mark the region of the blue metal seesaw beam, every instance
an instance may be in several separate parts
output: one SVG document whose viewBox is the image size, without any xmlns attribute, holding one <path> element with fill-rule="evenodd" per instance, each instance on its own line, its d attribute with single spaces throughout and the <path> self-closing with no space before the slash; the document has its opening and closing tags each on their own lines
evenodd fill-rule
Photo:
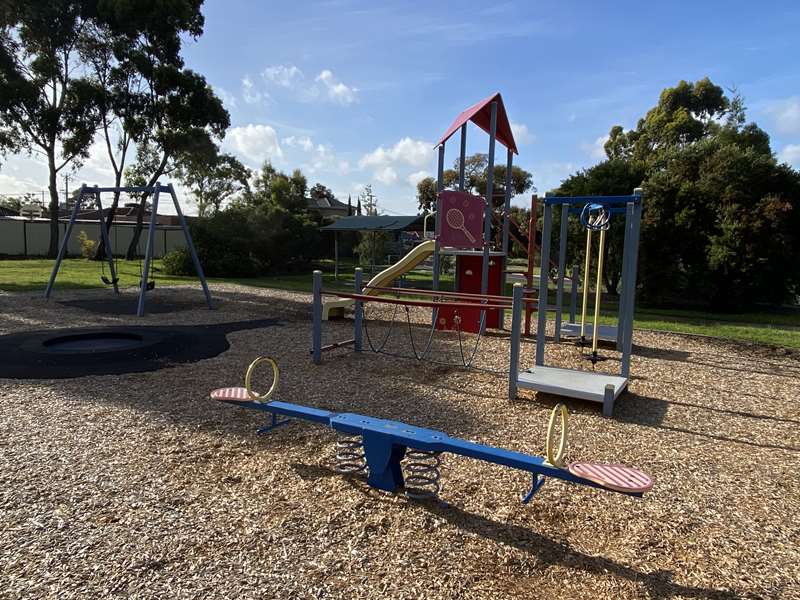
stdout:
<svg viewBox="0 0 800 600">
<path fill-rule="evenodd" d="M 544 477 L 551 477 L 570 482 L 633 496 L 641 497 L 642 493 L 619 492 L 574 475 L 567 470 L 548 464 L 544 458 L 450 437 L 444 432 L 353 413 L 336 413 L 291 403 L 276 401 L 266 403 L 231 401 L 229 403 L 248 408 L 269 412 L 273 415 L 272 424 L 258 431 L 265 432 L 287 421 L 277 421 L 277 415 L 305 420 L 328 426 L 343 433 L 362 436 L 365 457 L 369 468 L 368 485 L 391 492 L 405 486 L 400 463 L 408 448 L 437 453 L 447 452 L 533 473 L 533 486 L 524 499 L 525 503 L 541 487 Z"/>
</svg>

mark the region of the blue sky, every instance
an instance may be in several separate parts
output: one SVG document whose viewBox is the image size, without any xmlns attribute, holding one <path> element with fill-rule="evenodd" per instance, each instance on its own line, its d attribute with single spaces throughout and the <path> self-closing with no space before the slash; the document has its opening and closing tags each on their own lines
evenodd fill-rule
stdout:
<svg viewBox="0 0 800 600">
<path fill-rule="evenodd" d="M 557 185 L 565 176 L 602 159 L 602 140 L 614 123 L 630 127 L 656 102 L 660 91 L 682 79 L 693 80 L 708 76 L 719 85 L 738 88 L 745 98 L 749 116 L 769 133 L 777 156 L 800 168 L 800 71 L 797 67 L 800 2 L 495 2 L 367 2 L 348 0 L 283 3 L 207 0 L 205 35 L 185 45 L 186 64 L 204 74 L 226 103 L 233 123 L 223 147 L 252 167 L 269 158 L 280 169 L 302 168 L 310 180 L 330 186 L 341 200 L 371 182 L 382 209 L 395 213 L 415 213 L 414 181 L 436 169 L 433 145 L 460 110 L 495 91 L 501 91 L 521 149 L 516 163 L 533 173 L 534 182 L 541 193 Z M 42 185 L 45 175 L 19 157 L 0 170 L 0 187 Z M 103 174 L 103 157 L 94 155 L 76 178 L 92 181 Z M 468 135 L 470 151 L 487 151 L 487 136 L 472 126 Z M 448 145 L 447 164 L 457 157 L 457 144 Z"/>
</svg>

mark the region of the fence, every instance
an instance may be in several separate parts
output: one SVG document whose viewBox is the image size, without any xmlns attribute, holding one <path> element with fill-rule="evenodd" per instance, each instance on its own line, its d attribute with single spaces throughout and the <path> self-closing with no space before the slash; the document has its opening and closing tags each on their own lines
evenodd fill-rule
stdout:
<svg viewBox="0 0 800 600">
<path fill-rule="evenodd" d="M 50 222 L 46 219 L 29 220 L 11 217 L 12 218 L 0 218 L 0 255 L 32 257 L 46 255 L 49 247 L 50 237 Z M 154 257 L 160 258 L 172 250 L 187 247 L 182 229 L 178 226 L 167 226 L 161 225 L 157 227 L 154 243 Z M 90 240 L 100 240 L 100 227 L 98 221 L 84 221 L 78 220 L 75 225 L 66 250 L 69 256 L 81 255 L 80 232 L 84 231 Z M 135 223 L 121 223 L 113 223 L 110 233 L 111 246 L 115 255 L 124 255 L 133 237 Z M 147 237 L 147 229 L 145 226 L 140 239 L 140 254 L 144 254 L 144 250 Z M 63 239 L 68 221 L 59 221 L 59 244 Z"/>
</svg>

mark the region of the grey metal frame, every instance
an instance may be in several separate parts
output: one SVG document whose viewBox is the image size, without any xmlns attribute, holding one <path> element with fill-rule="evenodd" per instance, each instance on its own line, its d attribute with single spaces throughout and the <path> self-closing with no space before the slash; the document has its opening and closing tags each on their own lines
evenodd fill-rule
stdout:
<svg viewBox="0 0 800 600">
<path fill-rule="evenodd" d="M 553 206 L 562 204 L 559 249 L 559 269 L 557 287 L 555 340 L 559 341 L 562 310 L 563 281 L 566 263 L 566 249 L 567 221 L 570 205 L 592 201 L 617 206 L 624 203 L 625 225 L 620 300 L 619 305 L 618 346 L 622 353 L 619 375 L 627 381 L 630 376 L 630 361 L 631 357 L 639 242 L 642 208 L 642 190 L 638 187 L 631 196 L 562 198 L 552 197 L 545 198 L 541 252 L 541 265 L 550 265 Z M 509 369 L 509 399 L 516 397 L 519 381 L 519 353 L 521 338 L 518 317 L 522 310 L 522 294 L 517 292 L 516 285 L 512 302 L 511 363 Z M 540 269 L 535 362 L 535 367 L 545 367 L 544 355 L 545 351 L 548 298 L 548 270 L 544 266 Z M 615 392 L 615 385 L 606 385 L 604 392 L 604 415 L 609 416 L 613 407 Z M 577 268 L 573 266 L 570 308 L 571 319 L 574 320 L 577 304 Z M 569 392 L 570 388 L 563 387 L 562 391 Z M 623 212 L 617 208 L 614 212 Z"/>
<path fill-rule="evenodd" d="M 105 222 L 100 194 L 104 192 L 151 193 L 153 197 L 144 264 L 140 284 L 140 289 L 137 307 L 137 316 L 143 316 L 145 312 L 145 297 L 147 290 L 147 284 L 153 256 L 153 249 L 157 227 L 156 223 L 159 194 L 165 192 L 170 194 L 180 222 L 194 266 L 200 280 L 208 308 L 213 310 L 213 303 L 200 261 L 193 243 L 189 229 L 172 184 L 164 185 L 157 183 L 153 187 L 143 186 L 105 187 L 82 185 L 77 198 L 44 294 L 45 299 L 49 299 L 59 270 L 67 249 L 68 242 L 84 198 L 88 195 L 94 195 L 98 211 L 101 234 L 106 251 L 106 257 L 111 271 L 114 293 L 119 293 L 116 281 L 116 272 L 113 260 L 113 250 L 110 245 L 109 234 Z"/>
</svg>

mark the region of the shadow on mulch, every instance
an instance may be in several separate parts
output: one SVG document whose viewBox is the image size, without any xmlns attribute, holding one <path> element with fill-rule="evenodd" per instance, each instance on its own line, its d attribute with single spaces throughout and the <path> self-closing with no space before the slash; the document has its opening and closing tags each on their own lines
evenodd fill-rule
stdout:
<svg viewBox="0 0 800 600">
<path fill-rule="evenodd" d="M 446 521 L 457 529 L 471 533 L 493 542 L 514 548 L 535 556 L 537 560 L 548 565 L 556 565 L 604 576 L 608 574 L 634 582 L 642 582 L 652 597 L 661 598 L 679 597 L 690 598 L 705 598 L 713 600 L 730 600 L 741 597 L 732 592 L 709 588 L 685 586 L 672 582 L 673 572 L 664 570 L 647 574 L 610 559 L 599 556 L 592 556 L 575 550 L 565 543 L 555 541 L 528 528 L 509 523 L 501 523 L 467 511 L 434 498 L 421 501 L 409 500 L 413 504 Z M 350 486 L 379 503 L 383 503 L 389 500 L 367 486 L 362 475 L 343 475 L 328 467 L 294 463 L 290 466 L 304 480 L 314 480 L 341 477 L 345 479 Z"/>
<path fill-rule="evenodd" d="M 100 298 L 87 298 L 59 301 L 58 304 L 71 308 L 75 308 L 95 314 L 112 315 L 136 315 L 138 307 L 138 296 L 127 294 L 123 296 L 116 296 L 112 295 Z M 199 297 L 195 300 L 177 300 L 173 298 L 150 297 L 157 292 L 149 292 L 145 302 L 145 314 L 165 314 L 200 309 L 208 309 L 201 291 Z M 218 309 L 221 301 L 215 292 L 213 300 L 213 308 Z"/>
<path fill-rule="evenodd" d="M 624 392 L 615 403 L 614 418 L 623 422 L 651 427 L 658 429 L 683 433 L 715 440 L 747 445 L 761 448 L 794 451 L 800 451 L 798 447 L 767 443 L 747 439 L 732 437 L 663 423 L 669 404 L 682 405 L 692 409 L 710 410 L 719 411 L 725 413 L 736 414 L 736 411 L 728 411 L 658 398 L 644 396 L 630 392 Z M 752 417 L 755 416 L 744 412 L 741 416 Z M 704 423 L 704 419 L 698 419 L 694 422 Z"/>
</svg>

